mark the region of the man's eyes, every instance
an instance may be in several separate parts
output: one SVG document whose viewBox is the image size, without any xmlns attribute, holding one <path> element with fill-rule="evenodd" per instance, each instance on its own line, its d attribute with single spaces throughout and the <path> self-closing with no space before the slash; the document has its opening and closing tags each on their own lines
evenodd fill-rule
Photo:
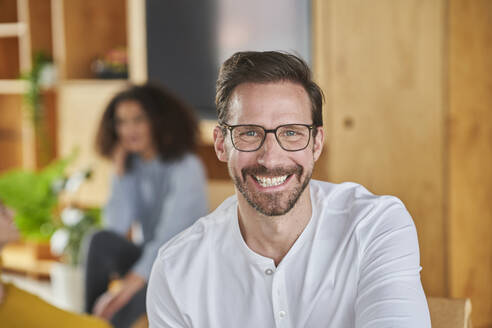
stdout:
<svg viewBox="0 0 492 328">
<path fill-rule="evenodd" d="M 287 137 L 303 137 L 305 134 L 305 132 L 301 130 L 295 129 L 286 129 L 280 133 L 280 136 Z"/>
<path fill-rule="evenodd" d="M 283 132 L 283 135 L 288 137 L 292 136 L 296 136 L 298 133 L 297 131 L 291 130 L 287 130 Z"/>
<path fill-rule="evenodd" d="M 248 131 L 244 131 L 239 135 L 246 137 L 254 137 L 258 135 L 258 132 L 255 130 L 246 130 Z"/>
</svg>

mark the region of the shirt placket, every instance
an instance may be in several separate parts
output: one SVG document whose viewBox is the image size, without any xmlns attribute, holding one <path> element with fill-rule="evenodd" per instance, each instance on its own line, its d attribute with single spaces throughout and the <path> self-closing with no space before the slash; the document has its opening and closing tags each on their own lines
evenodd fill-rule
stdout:
<svg viewBox="0 0 492 328">
<path fill-rule="evenodd" d="M 276 327 L 281 328 L 290 328 L 290 314 L 288 309 L 287 296 L 285 286 L 285 276 L 283 270 L 273 268 L 269 268 L 265 270 L 265 274 L 270 274 L 272 277 L 272 301 L 273 311 Z"/>
</svg>

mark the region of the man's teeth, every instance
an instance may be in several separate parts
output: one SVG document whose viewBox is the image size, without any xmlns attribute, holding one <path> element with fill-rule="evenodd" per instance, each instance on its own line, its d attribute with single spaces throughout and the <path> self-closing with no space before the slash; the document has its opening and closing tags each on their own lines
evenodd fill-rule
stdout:
<svg viewBox="0 0 492 328">
<path fill-rule="evenodd" d="M 256 179 L 262 187 L 268 187 L 277 186 L 283 183 L 284 183 L 288 176 L 289 175 L 283 175 L 285 176 L 273 177 L 261 177 L 257 176 L 255 177 Z"/>
</svg>

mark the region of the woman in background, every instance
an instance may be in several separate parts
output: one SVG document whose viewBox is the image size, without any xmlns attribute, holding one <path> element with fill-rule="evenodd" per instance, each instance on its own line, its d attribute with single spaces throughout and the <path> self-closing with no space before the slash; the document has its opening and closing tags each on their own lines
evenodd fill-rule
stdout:
<svg viewBox="0 0 492 328">
<path fill-rule="evenodd" d="M 86 256 L 86 297 L 85 310 L 110 321 L 116 327 L 128 327 L 145 312 L 145 302 L 146 286 L 154 260 L 160 247 L 172 237 L 192 224 L 199 218 L 207 214 L 206 179 L 201 161 L 194 153 L 198 135 L 197 122 L 190 108 L 163 88 L 150 84 L 133 86 L 118 94 L 111 100 L 104 113 L 99 128 L 96 141 L 96 148 L 101 155 L 112 160 L 114 168 L 110 198 L 105 210 L 106 230 L 95 233 L 90 239 Z M 128 240 L 127 236 L 130 229 L 136 222 L 141 229 L 140 245 Z M 113 277 L 121 278 L 121 284 L 117 291 L 107 291 L 108 284 Z"/>
<path fill-rule="evenodd" d="M 3 284 L 0 279 L 0 327 L 5 328 L 12 328 L 18 327 L 29 328 L 42 328 L 61 327 L 82 328 L 86 327 L 105 328 L 109 328 L 109 324 L 98 318 L 90 317 L 86 315 L 81 315 L 65 311 L 58 308 L 47 303 L 38 297 L 18 288 L 11 284 Z M 0 203 L 0 251 L 6 243 L 14 241 L 19 238 L 19 233 L 13 222 L 13 213 Z"/>
</svg>

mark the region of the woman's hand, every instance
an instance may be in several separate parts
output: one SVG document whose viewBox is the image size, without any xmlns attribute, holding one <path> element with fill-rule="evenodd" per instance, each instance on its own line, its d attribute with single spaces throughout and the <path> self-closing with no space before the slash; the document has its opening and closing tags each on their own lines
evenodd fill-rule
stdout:
<svg viewBox="0 0 492 328">
<path fill-rule="evenodd" d="M 101 295 L 96 301 L 92 311 L 94 315 L 109 321 L 113 317 L 115 313 L 122 309 L 132 298 L 138 291 L 145 287 L 146 281 L 136 273 L 129 273 L 123 280 L 117 291 L 108 291 Z"/>
<path fill-rule="evenodd" d="M 19 233 L 13 222 L 13 212 L 6 208 L 0 201 L 0 252 L 4 245 L 8 242 L 16 240 L 19 238 Z M 2 304 L 4 297 L 4 287 L 0 279 L 0 304 Z"/>
<path fill-rule="evenodd" d="M 113 164 L 115 168 L 115 173 L 119 176 L 120 176 L 124 175 L 125 171 L 126 159 L 128 155 L 128 153 L 126 149 L 120 143 L 115 146 L 113 153 L 112 160 L 113 158 Z"/>
<path fill-rule="evenodd" d="M 0 306 L 3 302 L 4 298 L 4 287 L 1 280 L 0 281 Z"/>
<path fill-rule="evenodd" d="M 17 240 L 19 237 L 19 233 L 13 221 L 14 213 L 10 210 L 0 202 L 0 250 L 6 243 Z"/>
</svg>

